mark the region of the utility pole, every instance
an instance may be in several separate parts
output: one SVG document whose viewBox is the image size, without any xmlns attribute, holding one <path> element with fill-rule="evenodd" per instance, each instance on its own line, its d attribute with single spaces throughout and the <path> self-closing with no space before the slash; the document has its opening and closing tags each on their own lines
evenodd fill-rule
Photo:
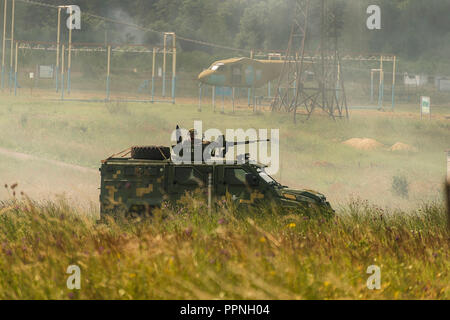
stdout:
<svg viewBox="0 0 450 320">
<path fill-rule="evenodd" d="M 72 40 L 72 31 L 73 27 L 72 22 L 72 15 L 73 13 L 72 6 L 68 6 L 70 9 L 70 16 L 71 26 L 69 29 L 68 49 L 68 60 L 67 79 L 67 90 L 69 95 L 70 95 L 71 85 L 71 60 Z"/>
<path fill-rule="evenodd" d="M 70 22 L 71 24 L 69 28 L 68 46 L 67 47 L 68 52 L 67 65 L 68 65 L 67 70 L 67 86 L 68 94 L 70 94 L 71 80 L 71 60 L 72 38 L 72 21 L 73 23 L 72 16 L 73 12 L 71 5 L 62 5 L 58 7 L 58 15 L 57 38 L 57 68 L 60 67 L 64 69 L 63 57 L 65 53 L 63 48 L 62 50 L 61 57 L 62 57 L 61 62 L 62 66 L 59 66 L 59 52 L 60 42 L 61 26 L 60 28 L 61 22 L 61 9 L 66 9 L 70 8 Z M 61 79 L 61 90 L 65 91 L 64 84 L 64 79 Z M 61 76 L 63 76 L 65 72 L 61 72 Z M 58 86 L 56 89 L 58 90 Z"/>
<path fill-rule="evenodd" d="M 328 8 L 326 0 L 321 0 L 319 5 L 320 15 L 320 45 L 318 49 L 319 54 L 314 56 L 306 56 L 305 51 L 307 43 L 311 43 L 308 31 L 310 9 L 318 1 L 304 0 L 296 0 L 295 16 L 291 31 L 282 69 L 278 83 L 275 97 L 272 102 L 272 111 L 280 111 L 293 112 L 294 124 L 296 120 L 298 108 L 304 109 L 303 115 L 308 119 L 316 109 L 320 109 L 334 119 L 338 117 L 348 117 L 348 112 L 341 61 L 338 51 L 337 40 L 341 26 L 339 15 Z M 312 80 L 308 79 L 311 74 L 315 78 Z"/>
<path fill-rule="evenodd" d="M 1 83 L 1 87 L 3 90 L 4 86 L 4 82 L 5 66 L 5 59 L 6 39 L 6 28 L 7 8 L 7 1 L 9 0 L 4 0 L 4 18 L 3 29 L 2 48 L 2 58 Z"/>
<path fill-rule="evenodd" d="M 12 73 L 13 69 L 14 51 L 14 26 L 15 6 L 15 0 L 12 0 L 12 11 L 11 26 L 11 30 L 10 49 L 10 64 L 9 79 L 9 83 L 10 93 L 12 89 Z"/>
<path fill-rule="evenodd" d="M 57 27 L 57 38 L 56 57 L 55 83 L 56 85 L 56 92 L 58 92 L 59 80 L 58 80 L 60 61 L 59 62 L 60 57 L 60 35 L 61 15 L 61 7 L 58 7 Z"/>
</svg>

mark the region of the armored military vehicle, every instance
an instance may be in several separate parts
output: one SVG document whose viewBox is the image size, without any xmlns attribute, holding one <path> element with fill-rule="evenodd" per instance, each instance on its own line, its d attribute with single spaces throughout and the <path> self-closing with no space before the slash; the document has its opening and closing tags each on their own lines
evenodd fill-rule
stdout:
<svg viewBox="0 0 450 320">
<path fill-rule="evenodd" d="M 229 198 L 233 200 L 239 206 L 249 206 L 265 204 L 273 202 L 283 208 L 302 211 L 312 209 L 329 215 L 334 212 L 323 194 L 309 190 L 294 190 L 280 184 L 265 172 L 264 165 L 252 162 L 247 157 L 238 159 L 232 163 L 210 163 L 206 161 L 178 164 L 173 161 L 170 147 L 158 146 L 147 146 L 145 147 L 133 147 L 102 161 L 101 170 L 101 191 L 100 195 L 101 213 L 104 214 L 118 210 L 141 213 L 151 213 L 153 208 L 159 207 L 165 201 L 177 202 L 186 192 L 193 192 L 199 189 L 204 189 L 213 200 Z M 225 150 L 228 142 L 225 142 Z M 251 143 L 247 141 L 242 143 Z"/>
</svg>

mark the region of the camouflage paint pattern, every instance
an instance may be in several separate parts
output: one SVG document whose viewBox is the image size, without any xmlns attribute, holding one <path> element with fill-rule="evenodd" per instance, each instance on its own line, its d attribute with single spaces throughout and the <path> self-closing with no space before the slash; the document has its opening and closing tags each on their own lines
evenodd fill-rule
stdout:
<svg viewBox="0 0 450 320">
<path fill-rule="evenodd" d="M 161 205 L 163 201 L 177 202 L 185 193 L 201 189 L 206 193 L 209 173 L 212 173 L 212 197 L 218 199 L 232 198 L 238 205 L 256 205 L 265 201 L 275 202 L 286 208 L 309 208 L 313 207 L 324 208 L 332 212 L 331 207 L 322 194 L 309 190 L 293 190 L 275 183 L 268 183 L 259 175 L 258 171 L 263 166 L 247 163 L 241 164 L 237 163 L 231 164 L 187 164 L 177 165 L 168 160 L 139 160 L 128 158 L 112 158 L 102 162 L 101 170 L 101 184 L 100 201 L 102 214 L 122 209 L 126 211 L 149 211 L 153 208 Z M 246 179 L 249 174 L 256 179 L 257 185 L 249 186 Z"/>
</svg>

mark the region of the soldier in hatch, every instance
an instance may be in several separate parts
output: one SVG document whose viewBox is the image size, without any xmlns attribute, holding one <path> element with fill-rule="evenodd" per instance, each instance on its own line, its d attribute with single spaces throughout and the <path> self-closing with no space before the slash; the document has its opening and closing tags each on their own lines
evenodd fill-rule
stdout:
<svg viewBox="0 0 450 320">
<path fill-rule="evenodd" d="M 203 153 L 206 147 L 207 147 L 213 142 L 205 140 L 204 139 L 204 134 L 200 139 L 196 138 L 197 134 L 197 131 L 193 128 L 192 128 L 188 131 L 189 133 L 191 148 L 191 155 L 192 155 L 191 159 L 194 159 L 194 150 L 195 146 L 200 147 L 201 147 L 201 149 L 203 161 L 205 161 L 208 159 L 203 158 Z M 208 158 L 212 157 L 208 154 Z M 214 155 L 214 150 L 212 155 L 213 157 Z"/>
</svg>

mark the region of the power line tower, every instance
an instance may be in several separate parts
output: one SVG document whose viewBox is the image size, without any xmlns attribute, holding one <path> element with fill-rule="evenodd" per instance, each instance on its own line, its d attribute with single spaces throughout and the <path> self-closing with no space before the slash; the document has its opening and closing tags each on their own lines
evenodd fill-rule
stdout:
<svg viewBox="0 0 450 320">
<path fill-rule="evenodd" d="M 338 50 L 338 40 L 342 26 L 343 10 L 341 5 L 335 0 L 330 7 L 328 0 L 313 1 L 309 0 L 295 0 L 295 13 L 281 74 L 279 78 L 275 97 L 272 103 L 272 111 L 280 111 L 293 112 L 295 123 L 298 109 L 303 110 L 302 114 L 309 118 L 316 109 L 320 109 L 334 119 L 338 117 L 348 117 L 348 110 L 345 92 L 341 61 Z M 320 40 L 318 46 L 313 55 L 306 55 L 306 49 L 311 41 L 309 28 L 312 9 L 318 11 L 320 18 Z M 312 7 L 314 1 L 319 7 Z"/>
</svg>

